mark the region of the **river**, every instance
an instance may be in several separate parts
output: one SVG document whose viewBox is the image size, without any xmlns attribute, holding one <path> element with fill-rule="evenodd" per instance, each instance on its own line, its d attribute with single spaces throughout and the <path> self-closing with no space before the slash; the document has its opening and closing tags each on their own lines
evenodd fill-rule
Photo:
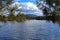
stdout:
<svg viewBox="0 0 60 40">
<path fill-rule="evenodd" d="M 56 24 L 52 23 L 52 21 L 48 22 L 45 20 L 27 20 L 23 22 L 0 22 L 0 40 L 60 40 L 60 25 L 59 27 L 58 23 L 54 23 Z"/>
</svg>

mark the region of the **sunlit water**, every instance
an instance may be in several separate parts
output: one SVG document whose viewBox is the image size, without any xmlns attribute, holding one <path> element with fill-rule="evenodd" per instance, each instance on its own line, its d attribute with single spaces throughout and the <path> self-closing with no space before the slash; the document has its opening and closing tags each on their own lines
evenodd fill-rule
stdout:
<svg viewBox="0 0 60 40">
<path fill-rule="evenodd" d="M 50 20 L 50 22 L 48 22 L 44 20 L 28 20 L 24 22 L 11 22 L 3 23 L 5 22 L 0 22 L 0 40 L 60 40 L 60 28 L 58 24 L 57 23 L 53 24 Z"/>
</svg>

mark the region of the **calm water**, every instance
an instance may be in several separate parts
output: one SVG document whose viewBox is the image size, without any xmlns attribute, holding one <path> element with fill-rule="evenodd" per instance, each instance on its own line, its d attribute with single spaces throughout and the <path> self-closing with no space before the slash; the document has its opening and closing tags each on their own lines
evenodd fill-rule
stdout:
<svg viewBox="0 0 60 40">
<path fill-rule="evenodd" d="M 50 20 L 50 22 L 48 22 L 44 20 L 40 21 L 42 20 L 28 20 L 24 22 L 8 22 L 6 23 L 0 22 L 0 40 L 60 40 L 60 28 L 58 24 L 57 23 L 53 24 Z"/>
</svg>

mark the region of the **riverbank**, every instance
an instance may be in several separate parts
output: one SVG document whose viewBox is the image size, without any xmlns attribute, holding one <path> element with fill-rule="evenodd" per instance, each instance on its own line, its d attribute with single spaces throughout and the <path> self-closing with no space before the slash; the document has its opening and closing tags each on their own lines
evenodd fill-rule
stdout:
<svg viewBox="0 0 60 40">
<path fill-rule="evenodd" d="M 30 17 L 32 16 L 28 17 L 30 16 L 26 16 L 23 14 L 18 14 L 15 16 L 14 14 L 10 14 L 10 15 L 6 17 L 7 16 L 4 16 L 0 15 L 0 21 L 6 21 L 4 22 L 9 21 L 15 21 L 19 22 L 27 20 L 47 20 L 50 21 L 48 20 L 55 21 L 60 21 L 60 16 L 40 16 Z"/>
<path fill-rule="evenodd" d="M 10 14 L 10 15 L 6 17 L 7 16 L 1 16 L 0 14 L 0 21 L 5 21 L 3 22 L 10 21 L 18 21 L 19 22 L 27 20 L 26 19 L 26 18 L 23 14 L 19 14 L 16 16 L 12 14 Z"/>
</svg>

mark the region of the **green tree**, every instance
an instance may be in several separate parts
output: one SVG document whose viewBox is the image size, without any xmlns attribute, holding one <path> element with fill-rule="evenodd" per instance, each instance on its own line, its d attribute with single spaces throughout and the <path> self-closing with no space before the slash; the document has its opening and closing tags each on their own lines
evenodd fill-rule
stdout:
<svg viewBox="0 0 60 40">
<path fill-rule="evenodd" d="M 40 5 L 46 4 L 50 7 L 48 8 L 43 6 L 42 8 L 44 8 L 43 11 L 44 15 L 48 16 L 49 15 L 53 15 L 53 12 L 56 12 L 55 14 L 58 14 L 59 16 L 60 12 L 60 0 L 42 0 L 45 2 L 41 4 L 41 2 L 40 4 L 41 0 L 36 0 L 37 6 L 40 10 Z M 52 12 L 49 11 L 51 11 L 51 7 L 55 10 Z"/>
<path fill-rule="evenodd" d="M 0 0 L 0 10 L 6 6 L 7 6 L 13 2 L 13 0 Z"/>
<path fill-rule="evenodd" d="M 0 20 L 2 21 L 3 20 L 3 21 L 24 21 L 26 18 L 23 14 L 22 15 L 20 9 L 18 9 L 18 5 L 16 3 L 14 7 L 11 7 L 11 5 L 13 0 L 2 0 L 0 1 L 1 4 L 0 4 L 0 12 L 2 12 L 2 14 L 0 15 Z M 3 15 L 6 9 L 9 12 L 9 15 L 8 16 L 5 16 Z M 16 11 L 17 12 L 17 15 L 16 16 L 14 15 Z M 3 10 L 2 9 L 3 9 Z M 17 11 L 18 11 L 18 12 Z M 3 16 L 2 15 L 3 15 Z"/>
</svg>

